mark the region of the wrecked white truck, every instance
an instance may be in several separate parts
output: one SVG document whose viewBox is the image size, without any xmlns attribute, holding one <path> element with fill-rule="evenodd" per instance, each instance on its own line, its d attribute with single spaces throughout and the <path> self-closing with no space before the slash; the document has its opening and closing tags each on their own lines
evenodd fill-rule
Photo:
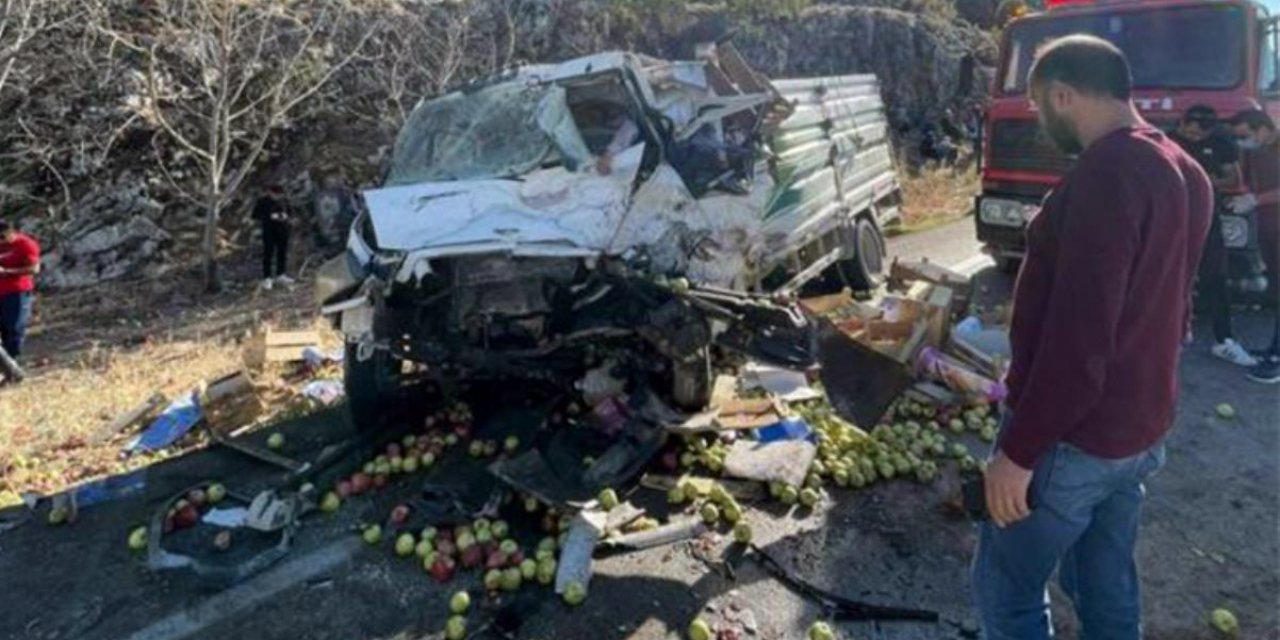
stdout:
<svg viewBox="0 0 1280 640">
<path fill-rule="evenodd" d="M 770 82 L 751 69 L 731 46 L 722 45 L 696 61 L 671 62 L 629 53 L 604 53 L 557 64 L 528 66 L 419 104 L 401 131 L 384 186 L 363 192 L 364 210 L 353 225 L 345 255 L 323 267 L 316 282 L 319 302 L 347 338 L 346 385 L 354 415 L 376 414 L 377 404 L 417 371 L 439 376 L 533 378 L 582 386 L 586 370 L 633 356 L 646 375 L 668 386 L 673 403 L 686 409 L 704 406 L 710 394 L 712 344 L 733 348 L 759 358 L 802 364 L 804 353 L 785 339 L 805 327 L 803 314 L 777 301 L 806 288 L 874 287 L 884 268 L 883 227 L 899 217 L 900 191 L 875 77 L 851 76 Z"/>
</svg>

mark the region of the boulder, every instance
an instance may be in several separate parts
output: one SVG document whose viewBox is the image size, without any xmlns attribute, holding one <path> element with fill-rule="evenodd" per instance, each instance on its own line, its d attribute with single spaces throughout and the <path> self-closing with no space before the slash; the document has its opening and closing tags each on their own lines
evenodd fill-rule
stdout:
<svg viewBox="0 0 1280 640">
<path fill-rule="evenodd" d="M 126 178 L 111 186 L 89 194 L 72 208 L 70 222 L 62 228 L 53 249 L 46 254 L 40 278 L 41 287 L 63 289 L 89 286 L 153 270 L 161 265 L 160 252 L 170 241 L 170 235 L 152 220 L 164 209 L 161 205 L 147 196 L 143 181 Z"/>
</svg>

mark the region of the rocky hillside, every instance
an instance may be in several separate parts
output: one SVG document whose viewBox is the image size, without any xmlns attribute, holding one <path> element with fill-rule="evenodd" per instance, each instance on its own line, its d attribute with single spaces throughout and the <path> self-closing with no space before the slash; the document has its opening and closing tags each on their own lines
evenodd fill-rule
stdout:
<svg viewBox="0 0 1280 640">
<path fill-rule="evenodd" d="M 893 117 L 906 121 L 927 119 L 981 96 L 995 53 L 994 39 L 983 28 L 992 11 L 990 0 L 831 0 L 726 0 L 712 4 L 659 0 L 306 0 L 286 5 L 268 0 L 11 0 L 0 23 L 0 204 L 3 214 L 39 236 L 49 248 L 44 287 L 79 287 L 119 278 L 152 277 L 194 263 L 203 252 L 224 257 L 249 244 L 247 200 L 264 180 L 285 180 L 301 205 L 309 201 L 320 177 L 338 173 L 351 185 L 374 182 L 399 124 L 420 97 L 519 62 L 563 59 L 607 48 L 626 48 L 666 57 L 688 57 L 696 44 L 730 37 L 758 69 L 776 77 L 872 72 L 880 76 Z"/>
</svg>

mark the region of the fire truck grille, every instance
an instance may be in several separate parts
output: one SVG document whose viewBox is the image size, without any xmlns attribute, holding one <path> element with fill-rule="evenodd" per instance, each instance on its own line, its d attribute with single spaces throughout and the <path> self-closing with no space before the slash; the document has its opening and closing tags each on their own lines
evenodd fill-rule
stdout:
<svg viewBox="0 0 1280 640">
<path fill-rule="evenodd" d="M 994 122 L 990 141 L 990 167 L 994 169 L 1056 174 L 1064 174 L 1072 165 L 1075 158 L 1063 154 L 1052 142 L 1036 120 L 1003 120 Z"/>
</svg>

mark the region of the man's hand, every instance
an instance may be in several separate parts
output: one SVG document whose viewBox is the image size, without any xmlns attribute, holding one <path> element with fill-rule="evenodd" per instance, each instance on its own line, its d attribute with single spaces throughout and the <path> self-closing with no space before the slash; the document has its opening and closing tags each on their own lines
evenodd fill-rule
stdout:
<svg viewBox="0 0 1280 640">
<path fill-rule="evenodd" d="M 1237 214 L 1242 214 L 1255 209 L 1258 204 L 1258 199 L 1252 192 L 1234 197 L 1228 200 L 1226 204 L 1228 209 Z"/>
<path fill-rule="evenodd" d="M 1017 465 L 1002 452 L 997 452 L 995 458 L 989 462 L 985 474 L 985 495 L 989 514 L 998 527 L 1005 527 L 1027 517 L 1030 511 L 1027 502 L 1027 496 L 1033 472 Z"/>
</svg>

